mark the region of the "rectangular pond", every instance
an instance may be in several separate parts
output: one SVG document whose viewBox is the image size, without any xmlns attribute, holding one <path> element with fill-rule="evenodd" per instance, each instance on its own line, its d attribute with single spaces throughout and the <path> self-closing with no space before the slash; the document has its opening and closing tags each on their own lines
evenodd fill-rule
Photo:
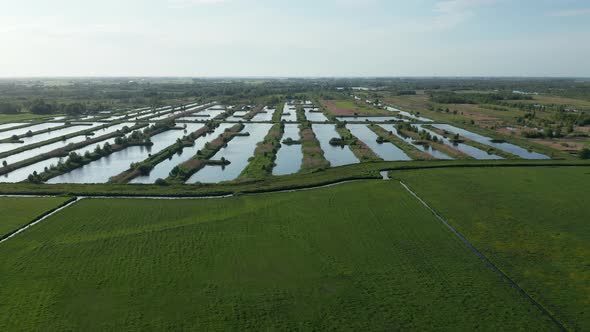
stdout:
<svg viewBox="0 0 590 332">
<path fill-rule="evenodd" d="M 296 110 L 296 106 L 292 105 L 293 104 L 286 103 L 283 109 L 283 115 L 281 116 L 281 120 L 283 121 L 292 122 L 296 122 L 297 120 Z M 284 114 L 287 113 L 289 114 Z"/>
<path fill-rule="evenodd" d="M 420 124 L 415 125 L 420 131 L 424 130 L 429 133 L 434 137 L 435 136 L 441 141 L 445 144 L 454 148 L 476 159 L 483 160 L 499 160 L 505 158 L 492 154 L 490 154 L 486 151 L 484 151 L 466 144 L 460 143 L 454 143 L 440 135 L 428 129 L 424 129 Z"/>
<path fill-rule="evenodd" d="M 369 116 L 351 116 L 343 117 L 345 116 L 336 117 L 337 121 L 357 122 L 397 122 L 404 121 L 404 120 L 396 117 L 376 116 L 373 117 Z"/>
<path fill-rule="evenodd" d="M 446 124 L 434 124 L 433 126 L 439 129 L 454 133 L 458 133 L 459 135 L 467 138 L 479 143 L 487 145 L 495 148 L 499 150 L 507 152 L 518 156 L 524 159 L 550 159 L 550 157 L 543 154 L 538 153 L 530 151 L 519 146 L 509 143 L 494 143 L 491 138 L 487 137 L 456 127 Z"/>
<path fill-rule="evenodd" d="M 4 160 L 9 164 L 28 159 L 38 155 L 52 151 L 56 149 L 62 148 L 70 144 L 82 142 L 86 140 L 88 136 L 80 135 L 64 140 L 28 150 L 15 154 L 9 156 L 4 158 L 0 158 L 0 163 Z M 121 129 L 126 126 L 130 127 L 133 126 L 133 123 L 122 123 L 105 128 L 94 131 L 92 135 L 89 136 L 93 138 L 98 137 L 104 135 L 109 134 Z"/>
<path fill-rule="evenodd" d="M 306 107 L 304 107 L 305 116 L 307 120 L 314 122 L 323 122 L 328 121 L 328 118 L 321 112 L 320 112 L 318 108 Z"/>
<path fill-rule="evenodd" d="M 14 135 L 20 136 L 25 134 L 29 131 L 34 132 L 65 125 L 63 124 L 65 123 L 51 123 L 47 123 L 33 124 L 29 126 L 23 128 L 5 131 L 4 132 L 0 132 L 0 140 L 6 139 L 11 137 Z"/>
<path fill-rule="evenodd" d="M 28 123 L 7 123 L 3 124 L 0 124 L 0 130 L 4 130 L 15 127 L 22 126 L 26 125 Z"/>
<path fill-rule="evenodd" d="M 289 145 L 281 143 L 281 146 L 277 153 L 275 164 L 276 164 L 272 172 L 273 175 L 283 175 L 296 173 L 300 170 L 302 163 L 303 156 L 301 144 Z M 299 128 L 297 124 L 285 124 L 283 137 L 282 137 L 281 141 L 290 138 L 293 140 L 300 140 Z"/>
<path fill-rule="evenodd" d="M 312 128 L 317 138 L 324 153 L 325 158 L 329 161 L 332 167 L 358 163 L 360 162 L 353 153 L 348 146 L 334 146 L 328 143 L 333 137 L 340 138 L 340 134 L 336 130 L 334 124 L 313 124 Z"/>
<path fill-rule="evenodd" d="M 149 184 L 153 183 L 160 178 L 164 179 L 168 177 L 171 170 L 176 166 L 186 161 L 195 156 L 197 152 L 203 148 L 207 142 L 211 141 L 223 133 L 226 129 L 230 128 L 235 124 L 225 123 L 221 123 L 214 131 L 214 132 L 196 139 L 193 146 L 184 148 L 181 153 L 173 155 L 172 158 L 166 160 L 156 165 L 149 175 L 145 176 L 140 176 L 129 182 L 132 183 Z"/>
<path fill-rule="evenodd" d="M 66 135 L 75 133 L 80 131 L 84 131 L 100 125 L 100 123 L 91 123 L 88 125 L 76 125 L 62 129 L 54 130 L 36 135 L 29 137 L 20 138 L 23 143 L 0 143 L 0 152 L 5 152 L 41 142 L 58 137 Z"/>
<path fill-rule="evenodd" d="M 224 120 L 228 121 L 237 122 L 241 121 L 245 121 L 243 117 L 249 112 L 247 111 L 235 111 L 232 116 L 229 117 Z"/>
<path fill-rule="evenodd" d="M 378 135 L 364 124 L 348 124 L 347 127 L 351 132 L 355 136 L 365 143 L 373 152 L 386 161 L 407 161 L 411 159 L 405 152 L 396 146 L 389 142 L 377 143 Z"/>
<path fill-rule="evenodd" d="M 388 106 L 386 106 L 385 109 L 391 112 L 396 112 L 408 118 L 423 122 L 433 122 L 433 120 L 431 119 L 415 115 L 412 114 L 408 112 L 400 110 L 396 108 Z"/>
<path fill-rule="evenodd" d="M 250 120 L 253 122 L 263 122 L 272 121 L 272 120 L 275 110 L 267 107 L 264 107 L 263 111 L 259 113 L 258 113 Z"/>
<path fill-rule="evenodd" d="M 188 124 L 187 130 L 169 130 L 153 136 L 151 139 L 154 144 L 150 147 L 140 146 L 132 146 L 92 162 L 63 175 L 51 179 L 46 183 L 105 183 L 109 181 L 110 177 L 114 176 L 128 169 L 131 163 L 135 163 L 140 162 L 146 159 L 152 154 L 156 153 L 169 146 L 175 143 L 177 139 L 196 129 L 201 124 Z"/>
<path fill-rule="evenodd" d="M 248 164 L 248 160 L 253 154 L 258 142 L 262 141 L 272 126 L 272 124 L 255 124 L 247 123 L 241 133 L 249 132 L 250 136 L 239 136 L 235 137 L 229 142 L 227 147 L 221 149 L 211 160 L 219 160 L 223 157 L 232 163 L 224 167 L 218 166 L 208 165 L 196 173 L 185 182 L 188 183 L 214 183 L 236 179 L 246 167 Z"/>
<path fill-rule="evenodd" d="M 395 127 L 395 125 L 389 124 L 380 124 L 379 126 L 388 131 L 407 142 L 413 145 L 418 149 L 424 152 L 429 154 L 437 159 L 448 160 L 452 160 L 453 158 L 449 156 L 444 153 L 434 149 L 429 145 L 416 144 L 416 140 L 410 137 L 405 137 L 400 134 Z"/>
</svg>

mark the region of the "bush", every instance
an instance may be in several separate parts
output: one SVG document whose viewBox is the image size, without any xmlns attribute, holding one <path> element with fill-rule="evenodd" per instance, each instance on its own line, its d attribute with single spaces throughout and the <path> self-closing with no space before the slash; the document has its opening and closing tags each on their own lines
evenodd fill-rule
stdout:
<svg viewBox="0 0 590 332">
<path fill-rule="evenodd" d="M 582 159 L 586 160 L 590 159 L 590 148 L 585 148 L 581 150 L 579 154 L 579 158 Z"/>
<path fill-rule="evenodd" d="M 155 181 L 156 186 L 157 185 L 162 186 L 168 186 L 169 184 L 165 179 L 159 178 Z"/>
</svg>

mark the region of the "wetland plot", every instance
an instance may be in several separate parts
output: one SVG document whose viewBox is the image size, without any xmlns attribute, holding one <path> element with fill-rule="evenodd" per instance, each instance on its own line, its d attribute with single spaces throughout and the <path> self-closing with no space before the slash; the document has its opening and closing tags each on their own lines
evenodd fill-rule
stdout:
<svg viewBox="0 0 590 332">
<path fill-rule="evenodd" d="M 340 134 L 337 132 L 334 124 L 313 124 L 312 128 L 319 142 L 324 153 L 325 158 L 329 161 L 332 167 L 358 163 L 360 162 L 348 146 L 336 146 L 329 143 L 332 138 L 341 138 Z"/>
<path fill-rule="evenodd" d="M 202 124 L 190 123 L 183 129 L 171 129 L 155 135 L 150 138 L 153 143 L 151 147 L 141 146 L 131 146 L 101 158 L 81 167 L 75 169 L 65 174 L 53 178 L 47 181 L 47 183 L 105 183 L 109 181 L 110 177 L 114 176 L 128 169 L 131 163 L 135 163 L 140 162 L 146 159 L 152 154 L 154 154 L 175 143 L 176 140 L 197 129 Z"/>
<path fill-rule="evenodd" d="M 185 183 L 195 183 L 199 182 L 206 183 L 214 183 L 236 179 L 248 164 L 249 158 L 253 156 L 257 143 L 262 141 L 272 126 L 272 124 L 257 124 L 247 123 L 241 132 L 249 134 L 246 136 L 237 136 L 228 143 L 227 147 L 223 148 L 213 156 L 212 160 L 226 160 L 231 163 L 225 166 L 211 165 L 207 165 L 189 178 Z"/>
<path fill-rule="evenodd" d="M 284 330 L 294 326 L 307 330 L 536 330 L 551 330 L 555 327 L 532 305 L 490 269 L 413 197 L 396 182 L 368 181 L 309 191 L 241 196 L 227 199 L 177 200 L 85 199 L 0 245 L 0 309 L 0 330 L 43 330 L 165 330 Z"/>
<path fill-rule="evenodd" d="M 378 142 L 378 135 L 366 126 L 368 125 L 360 124 L 350 124 L 346 126 L 351 132 L 355 136 L 366 144 L 375 153 L 385 161 L 403 161 L 412 160 L 409 156 L 396 146 L 389 142 Z"/>
<path fill-rule="evenodd" d="M 401 179 L 500 268 L 567 327 L 573 330 L 586 330 L 590 325 L 590 313 L 588 309 L 590 277 L 588 266 L 590 259 L 590 208 L 588 204 L 590 193 L 590 169 L 586 167 L 553 168 L 545 167 L 529 168 L 443 169 L 395 172 L 390 174 Z"/>
<path fill-rule="evenodd" d="M 420 124 L 416 125 L 419 131 L 424 131 L 428 133 L 433 137 L 437 137 L 438 141 L 450 146 L 459 151 L 469 156 L 479 160 L 488 160 L 486 159 L 494 160 L 505 159 L 501 157 L 487 152 L 472 146 L 466 144 L 460 143 L 456 143 L 452 142 L 449 138 L 446 138 L 430 130 L 423 128 Z"/>
<path fill-rule="evenodd" d="M 197 154 L 198 151 L 204 148 L 205 144 L 213 140 L 220 135 L 227 129 L 234 125 L 230 123 L 222 123 L 211 133 L 197 138 L 192 146 L 186 147 L 179 153 L 174 154 L 172 157 L 156 165 L 151 171 L 149 175 L 139 176 L 130 181 L 130 183 L 136 183 L 147 184 L 154 183 L 159 179 L 166 179 L 174 167 L 185 162 Z"/>
<path fill-rule="evenodd" d="M 547 156 L 536 152 L 529 151 L 519 146 L 513 144 L 502 142 L 494 142 L 491 138 L 480 135 L 451 125 L 445 124 L 434 124 L 433 126 L 439 129 L 448 131 L 470 139 L 479 143 L 487 145 L 492 147 L 518 156 L 524 159 L 551 159 Z"/>
<path fill-rule="evenodd" d="M 283 175 L 297 173 L 300 169 L 302 164 L 303 154 L 300 142 L 299 144 L 300 138 L 299 129 L 297 124 L 285 124 L 283 137 L 280 149 L 278 150 L 274 169 L 273 167 L 272 175 Z M 297 142 L 296 144 L 289 144 L 284 142 L 286 141 Z"/>
</svg>

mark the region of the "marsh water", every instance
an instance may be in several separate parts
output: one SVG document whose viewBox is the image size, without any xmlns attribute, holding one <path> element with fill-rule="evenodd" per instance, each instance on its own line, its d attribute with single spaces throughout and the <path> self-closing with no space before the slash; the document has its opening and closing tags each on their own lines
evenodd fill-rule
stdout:
<svg viewBox="0 0 590 332">
<path fill-rule="evenodd" d="M 444 153 L 434 149 L 429 145 L 416 144 L 416 140 L 410 137 L 405 137 L 400 134 L 395 127 L 395 125 L 389 124 L 380 124 L 379 126 L 388 131 L 407 142 L 413 145 L 418 149 L 429 154 L 437 159 L 448 160 L 452 160 L 453 158 L 449 156 Z"/>
<path fill-rule="evenodd" d="M 131 146 L 85 165 L 70 172 L 51 179 L 46 183 L 104 183 L 108 182 L 109 178 L 118 174 L 128 169 L 131 163 L 136 163 L 141 161 L 169 146 L 175 143 L 176 140 L 195 130 L 201 125 L 199 124 L 187 124 L 186 130 L 171 129 L 151 137 L 153 145 L 149 147 L 141 146 Z"/>
<path fill-rule="evenodd" d="M 328 121 L 328 118 L 322 113 L 318 111 L 318 108 L 304 107 L 305 116 L 307 120 L 314 122 L 323 122 Z"/>
<path fill-rule="evenodd" d="M 300 170 L 302 163 L 303 156 L 302 149 L 300 144 L 289 145 L 281 143 L 281 146 L 277 153 L 277 156 L 275 162 L 276 166 L 273 168 L 272 175 L 283 175 L 296 173 Z M 285 124 L 283 138 L 282 136 L 281 142 L 289 137 L 293 140 L 300 140 L 299 129 L 297 124 Z"/>
<path fill-rule="evenodd" d="M 362 141 L 376 154 L 385 161 L 406 161 L 412 159 L 407 155 L 401 149 L 389 142 L 377 143 L 378 135 L 370 129 L 367 125 L 361 124 L 349 124 L 346 126 L 351 132 L 351 133 Z"/>
<path fill-rule="evenodd" d="M 15 127 L 22 126 L 26 125 L 28 123 L 9 123 L 5 124 L 0 124 L 0 130 L 4 130 Z M 0 133 L 1 136 L 3 134 L 1 133 Z"/>
<path fill-rule="evenodd" d="M 20 139 L 23 143 L 0 143 L 0 152 L 5 152 L 27 146 L 29 145 L 38 143 L 58 137 L 74 133 L 91 129 L 102 124 L 99 123 L 92 123 L 88 125 L 74 125 L 70 127 L 54 130 L 29 137 L 24 137 Z"/>
<path fill-rule="evenodd" d="M 403 121 L 405 120 L 395 117 L 376 116 L 374 117 L 364 116 L 348 117 L 341 116 L 335 118 L 340 121 L 357 122 L 398 122 Z"/>
<path fill-rule="evenodd" d="M 430 130 L 424 128 L 418 124 L 414 126 L 416 126 L 420 131 L 424 130 L 429 133 L 434 137 L 435 136 L 445 144 L 454 148 L 476 159 L 485 160 L 499 160 L 504 158 L 487 152 L 469 145 L 461 143 L 454 143 L 440 135 Z"/>
<path fill-rule="evenodd" d="M 439 129 L 454 133 L 458 133 L 459 135 L 467 138 L 479 143 L 487 145 L 495 148 L 499 150 L 507 152 L 518 156 L 524 159 L 550 159 L 550 157 L 543 154 L 538 153 L 527 150 L 519 146 L 513 144 L 507 143 L 494 143 L 491 138 L 480 135 L 451 125 L 445 124 L 434 124 L 433 126 Z"/>
<path fill-rule="evenodd" d="M 384 107 L 389 111 L 398 113 L 404 116 L 418 121 L 425 122 L 433 122 L 433 120 L 428 118 L 423 117 L 416 115 L 414 115 L 408 112 L 400 110 L 396 108 L 388 106 Z"/>
<path fill-rule="evenodd" d="M 77 136 L 64 140 L 28 150 L 2 158 L 0 158 L 0 161 L 5 160 L 9 164 L 28 159 L 41 154 L 45 153 L 67 146 L 67 145 L 82 142 L 88 139 L 89 136 L 93 138 L 112 133 L 126 126 L 132 127 L 134 125 L 131 123 L 123 123 L 100 129 L 92 132 L 92 135 L 87 136 L 83 135 Z"/>
<path fill-rule="evenodd" d="M 251 120 L 251 121 L 256 122 L 263 122 L 272 121 L 273 115 L 276 110 L 274 109 L 269 108 L 265 107 L 262 112 L 256 114 Z"/>
<path fill-rule="evenodd" d="M 224 167 L 211 165 L 206 166 L 186 181 L 186 183 L 195 183 L 199 182 L 206 183 L 214 183 L 236 179 L 246 167 L 248 164 L 248 159 L 253 155 L 257 143 L 262 141 L 272 126 L 272 124 L 250 124 L 246 124 L 241 133 L 249 133 L 249 136 L 239 136 L 235 137 L 229 142 L 227 147 L 223 148 L 213 156 L 212 160 L 219 160 L 223 157 L 232 163 Z"/>
<path fill-rule="evenodd" d="M 297 120 L 296 110 L 296 106 L 292 105 L 293 104 L 286 103 L 283 109 L 283 114 L 281 118 L 281 120 L 283 120 L 289 122 L 296 122 Z"/>
<path fill-rule="evenodd" d="M 9 138 L 15 135 L 19 136 L 24 135 L 29 131 L 34 132 L 65 125 L 64 123 L 52 122 L 36 124 L 31 124 L 31 126 L 0 132 L 0 140 Z"/>
<path fill-rule="evenodd" d="M 332 167 L 358 163 L 359 161 L 348 146 L 334 146 L 328 143 L 333 137 L 340 138 L 340 134 L 336 130 L 334 124 L 313 124 L 312 128 L 317 138 L 324 153 L 325 158 L 329 161 Z"/>
<path fill-rule="evenodd" d="M 225 129 L 232 127 L 235 124 L 226 123 L 222 123 L 211 133 L 196 139 L 193 146 L 184 148 L 181 152 L 174 155 L 170 158 L 156 165 L 149 175 L 145 176 L 140 176 L 132 180 L 131 183 L 137 183 L 146 184 L 153 183 L 160 178 L 164 179 L 168 177 L 171 170 L 176 166 L 188 160 L 197 154 L 196 153 L 204 147 L 206 143 L 212 141 L 225 131 Z"/>
</svg>

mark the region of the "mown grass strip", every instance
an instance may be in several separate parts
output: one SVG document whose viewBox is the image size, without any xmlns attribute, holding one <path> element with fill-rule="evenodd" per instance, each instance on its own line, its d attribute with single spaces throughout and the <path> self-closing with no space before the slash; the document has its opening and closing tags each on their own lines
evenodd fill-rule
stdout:
<svg viewBox="0 0 590 332">
<path fill-rule="evenodd" d="M 330 162 L 324 157 L 324 152 L 311 127 L 311 122 L 305 121 L 299 125 L 303 157 L 302 166 L 299 173 L 315 172 L 330 167 Z M 298 111 L 299 113 L 299 106 Z"/>
<path fill-rule="evenodd" d="M 276 122 L 280 122 L 283 114 L 285 104 L 284 102 L 280 102 L 277 106 L 275 111 L 273 115 L 272 121 Z"/>
<path fill-rule="evenodd" d="M 380 137 L 390 142 L 398 147 L 414 160 L 431 160 L 436 158 L 426 152 L 419 149 L 412 144 L 407 142 L 396 135 L 375 124 L 370 124 L 368 127 Z"/>
<path fill-rule="evenodd" d="M 265 137 L 264 140 L 258 143 L 254 153 L 254 156 L 250 158 L 249 163 L 240 175 L 240 179 L 261 179 L 270 176 L 275 165 L 276 155 L 281 146 L 280 142 L 284 132 L 284 123 L 276 123 L 271 128 L 269 132 Z"/>
</svg>

